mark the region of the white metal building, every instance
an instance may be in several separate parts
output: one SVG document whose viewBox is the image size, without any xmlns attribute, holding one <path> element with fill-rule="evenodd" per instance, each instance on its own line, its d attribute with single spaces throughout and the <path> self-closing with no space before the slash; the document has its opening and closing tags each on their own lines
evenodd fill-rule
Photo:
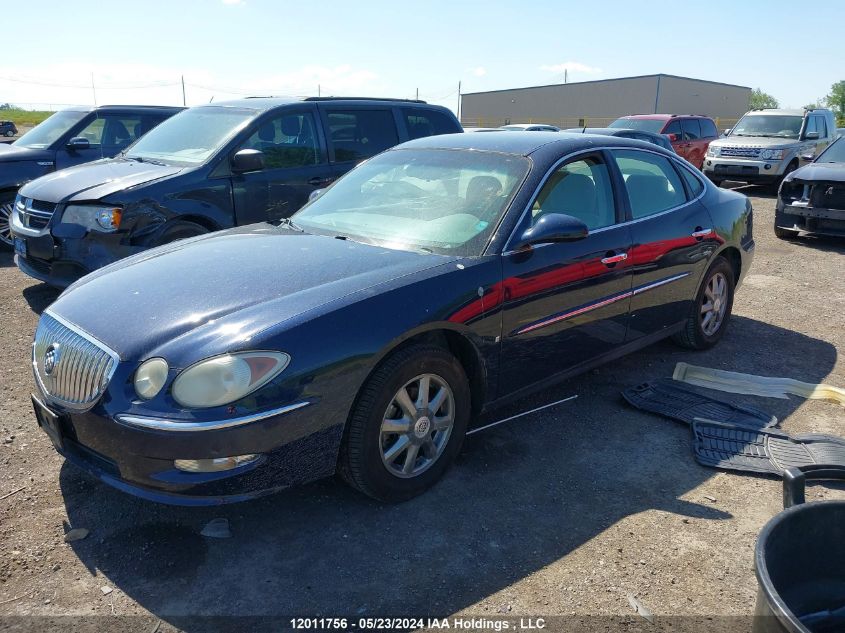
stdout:
<svg viewBox="0 0 845 633">
<path fill-rule="evenodd" d="M 748 110 L 751 88 L 747 87 L 664 74 L 657 74 L 632 77 L 540 86 L 463 94 L 461 100 L 461 122 L 466 127 L 495 127 L 509 123 L 543 122 L 563 127 L 589 126 L 601 128 L 620 116 L 631 114 L 662 113 L 679 114 L 703 114 L 716 119 L 718 127 L 729 127 Z"/>
</svg>

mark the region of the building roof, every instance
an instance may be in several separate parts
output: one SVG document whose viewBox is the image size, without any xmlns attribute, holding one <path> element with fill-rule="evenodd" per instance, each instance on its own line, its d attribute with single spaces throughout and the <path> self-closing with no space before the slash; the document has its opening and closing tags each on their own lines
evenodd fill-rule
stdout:
<svg viewBox="0 0 845 633">
<path fill-rule="evenodd" d="M 656 74 L 644 75 L 636 76 L 584 81 L 580 82 L 558 83 L 532 86 L 466 93 L 462 93 L 462 96 L 478 95 L 513 91 L 518 90 L 525 90 L 566 86 L 574 86 L 588 84 L 594 84 L 636 79 L 646 79 L 664 77 L 698 82 L 750 90 L 751 87 L 694 78 L 661 73 Z"/>
</svg>

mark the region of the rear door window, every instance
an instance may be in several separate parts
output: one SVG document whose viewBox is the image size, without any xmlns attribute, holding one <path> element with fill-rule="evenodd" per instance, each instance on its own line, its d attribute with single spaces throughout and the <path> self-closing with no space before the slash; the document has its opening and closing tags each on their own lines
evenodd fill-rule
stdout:
<svg viewBox="0 0 845 633">
<path fill-rule="evenodd" d="M 681 124 L 679 120 L 673 120 L 667 125 L 662 134 L 676 134 L 680 138 L 682 134 Z"/>
<path fill-rule="evenodd" d="M 701 130 L 699 122 L 697 119 L 682 119 L 681 125 L 683 132 L 683 140 L 690 141 L 698 140 L 701 136 Z"/>
<path fill-rule="evenodd" d="M 413 139 L 442 134 L 454 133 L 458 131 L 453 120 L 445 114 L 434 110 L 430 110 L 403 108 L 402 113 L 407 127 L 409 139 Z"/>
<path fill-rule="evenodd" d="M 399 140 L 392 110 L 363 110 L 353 109 L 349 110 L 327 109 L 327 115 L 329 141 L 335 162 L 342 162 L 363 160 L 397 144 Z"/>
<path fill-rule="evenodd" d="M 708 119 L 699 119 L 701 130 L 702 138 L 714 138 L 718 136 L 718 133 L 715 124 L 712 120 Z"/>
<path fill-rule="evenodd" d="M 686 204 L 686 194 L 680 177 L 667 158 L 653 153 L 636 150 L 610 150 L 625 182 L 633 219 L 643 218 Z"/>
</svg>

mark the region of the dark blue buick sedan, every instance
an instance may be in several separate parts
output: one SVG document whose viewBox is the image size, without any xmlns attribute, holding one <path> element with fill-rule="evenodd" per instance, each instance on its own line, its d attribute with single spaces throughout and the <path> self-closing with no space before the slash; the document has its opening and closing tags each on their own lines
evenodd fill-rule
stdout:
<svg viewBox="0 0 845 633">
<path fill-rule="evenodd" d="M 61 454 L 105 482 L 133 494 L 167 503 L 204 504 L 243 500 L 339 472 L 353 487 L 380 500 L 399 501 L 421 493 L 441 477 L 460 449 L 469 424 L 483 410 L 669 336 L 688 348 L 708 348 L 719 341 L 728 325 L 735 290 L 750 266 L 753 250 L 751 205 L 745 196 L 714 187 L 684 160 L 651 144 L 614 137 L 536 133 L 443 135 L 409 142 L 364 162 L 288 220 L 241 227 L 162 246 L 106 267 L 74 283 L 42 316 L 34 339 L 32 360 L 38 391 L 33 397 L 37 419 Z"/>
</svg>

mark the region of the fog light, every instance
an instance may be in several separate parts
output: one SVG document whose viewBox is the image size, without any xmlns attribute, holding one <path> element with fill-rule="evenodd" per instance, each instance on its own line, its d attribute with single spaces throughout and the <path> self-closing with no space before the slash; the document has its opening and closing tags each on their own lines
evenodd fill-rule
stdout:
<svg viewBox="0 0 845 633">
<path fill-rule="evenodd" d="M 771 164 L 765 164 L 764 167 L 765 170 L 768 170 L 772 168 Z"/>
<path fill-rule="evenodd" d="M 256 461 L 260 458 L 260 454 L 248 454 L 246 455 L 218 458 L 189 460 L 187 459 L 178 459 L 173 462 L 177 469 L 187 472 L 202 473 L 220 472 L 233 469 Z"/>
</svg>

